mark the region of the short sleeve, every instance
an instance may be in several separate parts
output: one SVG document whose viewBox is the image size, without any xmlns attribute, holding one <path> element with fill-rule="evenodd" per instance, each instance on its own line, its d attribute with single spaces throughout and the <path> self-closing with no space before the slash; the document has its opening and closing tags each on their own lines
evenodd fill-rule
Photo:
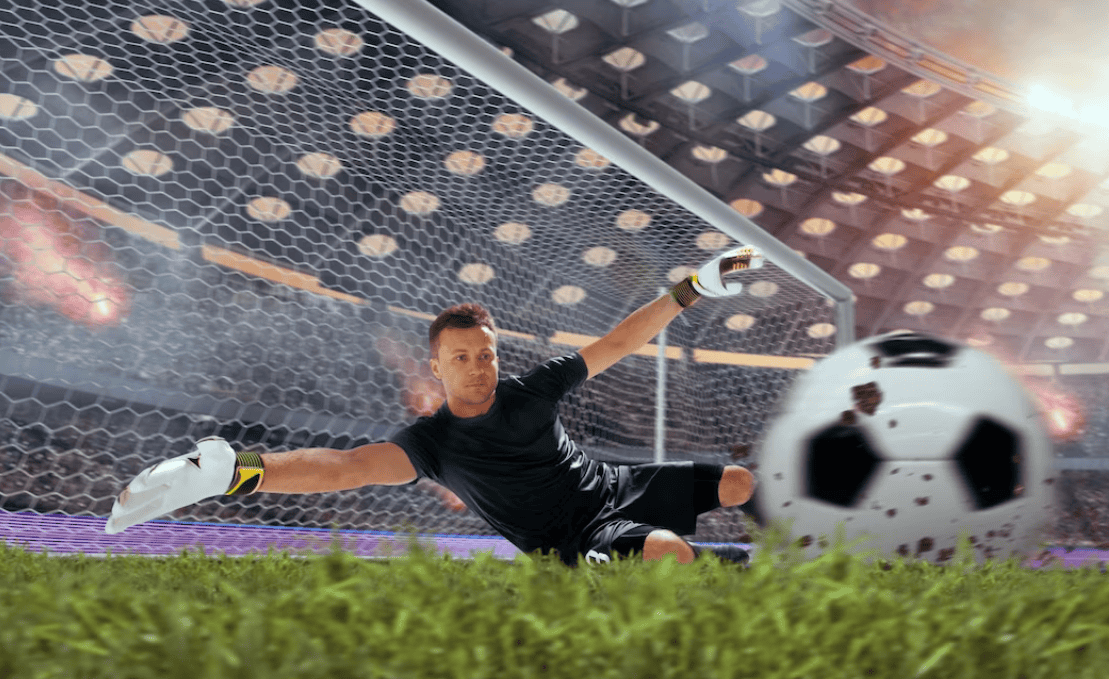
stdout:
<svg viewBox="0 0 1109 679">
<path fill-rule="evenodd" d="M 389 440 L 405 452 L 417 473 L 417 477 L 427 477 L 438 482 L 440 467 L 433 436 L 430 432 L 429 418 L 421 418 L 414 423 L 396 432 Z"/>
<path fill-rule="evenodd" d="M 584 383 L 588 378 L 588 368 L 583 358 L 575 352 L 568 355 L 552 358 L 542 363 L 528 373 L 518 378 L 521 385 L 540 396 L 550 401 L 558 401 L 568 392 Z"/>
</svg>

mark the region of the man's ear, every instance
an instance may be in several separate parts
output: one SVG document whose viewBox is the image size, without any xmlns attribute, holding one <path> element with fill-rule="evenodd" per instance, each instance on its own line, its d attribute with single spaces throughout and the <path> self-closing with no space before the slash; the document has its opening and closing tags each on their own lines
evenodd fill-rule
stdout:
<svg viewBox="0 0 1109 679">
<path fill-rule="evenodd" d="M 429 362 L 433 375 L 437 380 L 442 381 L 442 378 L 440 373 L 439 362 L 437 358 L 430 358 Z"/>
</svg>

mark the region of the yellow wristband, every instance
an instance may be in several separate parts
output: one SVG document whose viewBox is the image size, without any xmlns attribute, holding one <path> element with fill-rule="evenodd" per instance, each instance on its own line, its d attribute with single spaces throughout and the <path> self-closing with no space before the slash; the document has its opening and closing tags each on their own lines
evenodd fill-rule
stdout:
<svg viewBox="0 0 1109 679">
<path fill-rule="evenodd" d="M 264 466 L 261 456 L 256 453 L 238 452 L 236 456 L 236 465 L 232 482 L 226 494 L 231 495 L 247 495 L 256 492 L 261 485 L 264 475 Z"/>
<path fill-rule="evenodd" d="M 672 297 L 678 304 L 684 308 L 688 307 L 697 301 L 701 296 L 699 292 L 692 286 L 696 276 L 692 275 L 686 278 L 672 288 L 670 292 Z"/>
</svg>

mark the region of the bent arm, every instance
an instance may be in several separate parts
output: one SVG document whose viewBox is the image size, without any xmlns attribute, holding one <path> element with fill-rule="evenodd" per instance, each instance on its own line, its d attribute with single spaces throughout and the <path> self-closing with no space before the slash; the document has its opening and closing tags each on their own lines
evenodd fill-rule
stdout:
<svg viewBox="0 0 1109 679">
<path fill-rule="evenodd" d="M 259 492 L 290 493 L 313 493 L 344 490 L 370 485 L 401 485 L 416 480 L 417 473 L 404 450 L 392 442 L 378 442 L 347 450 L 337 450 L 320 448 L 302 449 L 284 453 L 270 453 L 262 455 L 265 472 Z"/>
<path fill-rule="evenodd" d="M 579 351 L 589 370 L 589 378 L 594 377 L 626 356 L 643 347 L 674 319 L 683 309 L 668 292 L 638 309 L 622 321 L 604 336 Z"/>
</svg>

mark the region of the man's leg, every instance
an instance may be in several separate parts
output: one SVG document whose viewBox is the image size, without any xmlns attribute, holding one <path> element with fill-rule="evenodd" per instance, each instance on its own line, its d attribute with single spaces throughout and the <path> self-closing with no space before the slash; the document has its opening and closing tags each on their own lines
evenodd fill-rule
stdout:
<svg viewBox="0 0 1109 679">
<path fill-rule="evenodd" d="M 749 501 L 757 484 L 753 474 L 746 468 L 734 465 L 726 465 L 720 480 L 718 493 L 721 507 L 729 507 L 744 504 Z"/>
<path fill-rule="evenodd" d="M 687 542 L 671 531 L 663 529 L 659 529 L 651 532 L 646 538 L 642 550 L 644 561 L 660 560 L 670 554 L 675 554 L 678 562 L 683 564 L 693 562 L 699 553 L 706 550 L 713 553 L 722 560 L 746 565 L 749 561 L 749 555 L 745 549 L 731 545 L 711 545 Z"/>
<path fill-rule="evenodd" d="M 648 561 L 655 560 L 660 560 L 669 554 L 675 554 L 679 563 L 690 563 L 695 559 L 696 554 L 692 546 L 672 531 L 663 529 L 657 529 L 648 534 L 644 543 L 642 551 L 644 560 Z"/>
<path fill-rule="evenodd" d="M 755 484 L 754 476 L 748 469 L 734 465 L 716 465 L 700 463 L 694 465 L 694 491 L 693 506 L 698 515 L 717 508 L 735 506 L 747 503 L 751 498 Z M 742 564 L 749 563 L 749 554 L 745 549 L 731 544 L 713 545 L 695 542 L 688 542 L 695 555 L 706 550 L 713 552 L 721 559 Z"/>
<path fill-rule="evenodd" d="M 639 553 L 645 561 L 659 560 L 673 553 L 679 563 L 691 563 L 701 551 L 709 550 L 723 560 L 746 564 L 750 561 L 746 550 L 732 545 L 711 545 L 688 542 L 671 530 L 621 520 L 613 522 L 601 529 L 585 548 L 587 561 L 607 562 L 616 554 L 627 556 Z"/>
<path fill-rule="evenodd" d="M 698 515 L 720 507 L 730 507 L 747 503 L 751 498 L 756 482 L 753 474 L 746 468 L 734 465 L 725 466 L 702 463 L 695 463 L 694 468 L 694 510 Z"/>
<path fill-rule="evenodd" d="M 687 533 L 695 532 L 696 516 L 723 506 L 735 506 L 749 501 L 755 484 L 753 474 L 741 466 L 712 464 L 664 463 L 659 464 L 628 465 L 621 468 L 621 474 L 628 474 L 628 483 L 623 485 L 618 507 L 629 512 L 630 521 L 615 523 L 597 534 L 595 543 L 584 550 L 604 555 L 642 553 L 644 560 L 656 560 L 673 553 L 680 563 L 691 563 L 699 552 L 709 550 L 724 560 L 746 563 L 749 557 L 744 549 L 730 545 L 711 545 L 686 542 L 674 529 Z M 690 502 L 682 485 L 688 483 L 685 469 L 692 469 L 693 495 Z M 628 523 L 639 522 L 638 526 L 629 529 Z"/>
</svg>

